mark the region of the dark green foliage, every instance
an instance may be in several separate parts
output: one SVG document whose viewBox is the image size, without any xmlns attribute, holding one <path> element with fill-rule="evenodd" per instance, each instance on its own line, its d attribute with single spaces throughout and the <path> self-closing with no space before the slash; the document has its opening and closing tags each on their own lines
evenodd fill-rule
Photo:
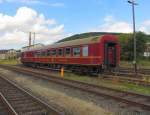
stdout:
<svg viewBox="0 0 150 115">
<path fill-rule="evenodd" d="M 132 45 L 129 45 L 132 38 L 132 35 L 130 34 L 120 34 L 119 37 L 119 39 L 121 47 L 121 59 L 124 60 L 130 60 L 128 59 L 132 56 L 129 56 L 132 54 L 129 53 L 129 49 L 131 52 L 132 48 Z"/>
<path fill-rule="evenodd" d="M 129 60 L 127 61 L 133 60 L 134 52 L 133 54 L 134 48 L 134 42 L 133 35 L 131 34 L 120 34 L 119 37 L 120 42 L 121 46 L 121 60 Z M 141 32 L 137 32 L 136 35 L 136 40 L 137 46 L 136 44 L 137 48 L 136 50 L 137 52 L 137 59 L 139 59 L 143 58 L 143 56 L 146 46 L 147 41 L 148 43 L 148 37 L 145 33 Z"/>
</svg>

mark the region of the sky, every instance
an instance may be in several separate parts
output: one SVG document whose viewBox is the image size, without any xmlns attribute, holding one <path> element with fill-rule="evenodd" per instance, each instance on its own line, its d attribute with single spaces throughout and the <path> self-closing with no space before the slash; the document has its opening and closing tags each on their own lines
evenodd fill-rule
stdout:
<svg viewBox="0 0 150 115">
<path fill-rule="evenodd" d="M 72 35 L 77 34 L 88 32 L 117 32 L 128 33 L 132 32 L 132 13 L 131 4 L 128 3 L 127 0 L 0 0 L 0 49 L 19 49 L 24 46 L 28 46 L 28 40 L 29 32 L 35 32 L 35 39 L 36 37 L 35 43 L 51 44 L 59 40 Z M 150 0 L 134 0 L 139 4 L 135 8 L 136 27 L 136 31 L 142 31 L 146 33 L 146 34 L 150 34 L 150 17 L 149 13 L 150 9 Z"/>
</svg>

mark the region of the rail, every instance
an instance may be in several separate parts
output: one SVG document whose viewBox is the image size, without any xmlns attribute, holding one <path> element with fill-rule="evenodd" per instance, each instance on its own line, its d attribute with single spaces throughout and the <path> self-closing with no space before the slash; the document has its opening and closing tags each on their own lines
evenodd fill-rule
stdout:
<svg viewBox="0 0 150 115">
<path fill-rule="evenodd" d="M 106 98 L 113 99 L 117 101 L 121 102 L 134 106 L 142 108 L 146 110 L 150 111 L 150 96 L 146 95 L 139 94 L 131 92 L 116 90 L 118 89 L 107 88 L 109 87 L 99 86 L 95 85 L 81 82 L 77 81 L 70 80 L 66 79 L 63 79 L 49 75 L 48 74 L 42 73 L 35 71 L 35 69 L 27 69 L 19 67 L 8 66 L 6 67 L 5 65 L 5 68 L 21 73 L 34 76 L 35 77 L 36 77 L 53 82 L 59 84 L 63 85 L 77 89 L 87 92 L 92 93 L 97 95 L 102 96 Z"/>
</svg>

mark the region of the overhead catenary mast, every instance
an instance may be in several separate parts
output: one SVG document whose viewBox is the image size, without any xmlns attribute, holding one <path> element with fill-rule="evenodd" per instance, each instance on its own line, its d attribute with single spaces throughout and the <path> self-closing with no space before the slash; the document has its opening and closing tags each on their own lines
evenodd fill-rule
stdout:
<svg viewBox="0 0 150 115">
<path fill-rule="evenodd" d="M 137 75 L 137 61 L 136 48 L 136 36 L 135 23 L 135 5 L 139 5 L 134 1 L 136 0 L 128 0 L 128 3 L 131 4 L 132 8 L 132 12 L 133 24 L 133 32 L 134 46 L 134 58 L 133 62 L 134 66 L 134 71 Z"/>
<path fill-rule="evenodd" d="M 35 43 L 35 32 L 31 33 L 33 32 L 29 32 L 29 46 L 36 44 Z M 32 39 L 32 33 L 33 35 L 33 42 Z"/>
<path fill-rule="evenodd" d="M 35 43 L 35 31 L 33 34 L 33 46 Z"/>
<path fill-rule="evenodd" d="M 31 46 L 31 34 L 33 33 L 29 32 L 29 46 Z"/>
</svg>

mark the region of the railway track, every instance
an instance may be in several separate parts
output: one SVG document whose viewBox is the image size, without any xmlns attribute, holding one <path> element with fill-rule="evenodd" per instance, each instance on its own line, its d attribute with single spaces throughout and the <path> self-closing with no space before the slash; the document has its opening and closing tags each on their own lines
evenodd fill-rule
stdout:
<svg viewBox="0 0 150 115">
<path fill-rule="evenodd" d="M 150 77 L 143 77 L 139 78 L 126 76 L 122 76 L 117 74 L 111 74 L 113 75 L 110 74 L 106 74 L 102 76 L 104 77 L 102 78 L 110 80 L 115 80 L 121 82 L 135 84 L 137 85 L 150 87 Z"/>
<path fill-rule="evenodd" d="M 31 69 L 20 68 L 13 66 L 15 67 L 9 66 L 2 66 L 5 68 L 14 71 L 29 75 L 33 75 L 32 76 L 41 78 L 45 80 L 48 80 L 55 83 L 70 87 L 87 92 L 98 95 L 98 96 L 102 96 L 106 98 L 116 100 L 116 101 L 124 103 L 130 106 L 137 107 L 139 107 L 146 110 L 150 111 L 150 96 L 146 95 L 139 94 L 125 91 L 121 91 L 116 89 L 108 88 L 109 87 L 99 86 L 95 85 L 81 82 L 77 81 L 67 80 L 68 79 L 63 79 L 49 75 L 44 73 L 38 72 L 30 68 Z"/>
<path fill-rule="evenodd" d="M 122 71 L 118 72 L 105 72 L 105 74 L 101 74 L 103 75 L 101 77 L 108 80 L 113 80 L 117 81 L 116 80 L 120 82 L 127 83 L 135 84 L 137 85 L 144 86 L 148 87 L 146 86 L 150 87 L 150 76 L 143 76 L 143 75 L 138 73 L 137 75 L 133 74 L 133 72 L 132 73 L 130 72 L 125 72 L 127 71 L 121 72 Z M 45 72 L 49 72 L 49 70 L 54 71 L 60 71 L 60 69 L 54 69 L 50 68 L 38 67 L 39 68 L 35 68 L 41 70 Z M 25 67 L 26 66 L 18 65 L 21 67 Z M 67 72 L 72 72 L 70 71 L 64 70 Z M 32 69 L 32 67 L 27 67 L 30 68 Z M 128 70 L 131 71 L 133 70 L 130 70 L 131 68 Z"/>
<path fill-rule="evenodd" d="M 15 115 L 16 114 L 14 110 L 13 111 L 13 107 L 12 109 L 10 105 L 8 102 L 5 98 L 1 92 L 0 94 L 0 115 L 10 115 L 8 114 Z"/>
<path fill-rule="evenodd" d="M 143 86 L 148 86 L 149 88 L 150 84 L 150 76 L 144 76 L 144 74 L 139 74 L 139 73 L 136 75 L 132 73 L 134 72 L 130 73 L 132 72 L 112 72 L 110 73 L 111 72 L 103 74 L 102 73 L 103 78 L 109 80 L 115 80 L 115 79 L 119 81 L 119 82 L 123 82 L 130 83 Z M 38 67 L 38 69 L 45 70 L 49 72 L 49 70 L 56 71 L 60 71 L 60 69 L 55 69 L 40 67 Z M 67 72 L 71 72 L 66 70 L 65 70 Z"/>
<path fill-rule="evenodd" d="M 139 76 L 138 77 L 136 76 L 135 78 L 135 75 L 127 73 L 122 73 L 118 72 L 120 73 L 116 72 L 118 73 L 114 72 L 110 72 L 112 73 L 108 72 L 104 74 L 103 73 L 101 77 L 108 80 L 112 80 L 116 81 L 116 80 L 120 82 L 122 82 L 134 84 L 143 86 L 147 86 L 150 87 L 150 77 L 146 76 L 146 77 L 141 76 L 143 77 Z M 60 69 L 52 69 L 40 67 L 39 67 L 35 69 L 41 70 L 45 72 L 49 72 L 49 70 L 54 71 L 60 71 Z M 26 67 L 24 66 L 19 66 L 22 67 Z M 69 72 L 71 71 L 67 71 L 65 72 Z M 33 68 L 31 67 L 30 67 L 31 69 Z"/>
<path fill-rule="evenodd" d="M 1 106 L 3 111 L 2 113 L 4 114 L 0 114 L 1 115 L 58 115 L 62 114 L 60 113 L 56 110 L 45 103 L 36 97 L 26 91 L 9 80 L 4 76 L 0 75 L 0 101 L 3 103 L 0 103 L 0 112 L 1 110 Z"/>
<path fill-rule="evenodd" d="M 133 74 L 134 73 L 134 69 L 132 68 L 128 68 L 120 67 L 119 70 L 119 72 L 123 74 L 124 73 L 132 73 Z M 149 75 L 150 73 L 150 69 L 148 69 L 140 68 L 142 69 L 138 69 L 137 72 L 140 76 L 140 74 L 146 75 Z"/>
</svg>

